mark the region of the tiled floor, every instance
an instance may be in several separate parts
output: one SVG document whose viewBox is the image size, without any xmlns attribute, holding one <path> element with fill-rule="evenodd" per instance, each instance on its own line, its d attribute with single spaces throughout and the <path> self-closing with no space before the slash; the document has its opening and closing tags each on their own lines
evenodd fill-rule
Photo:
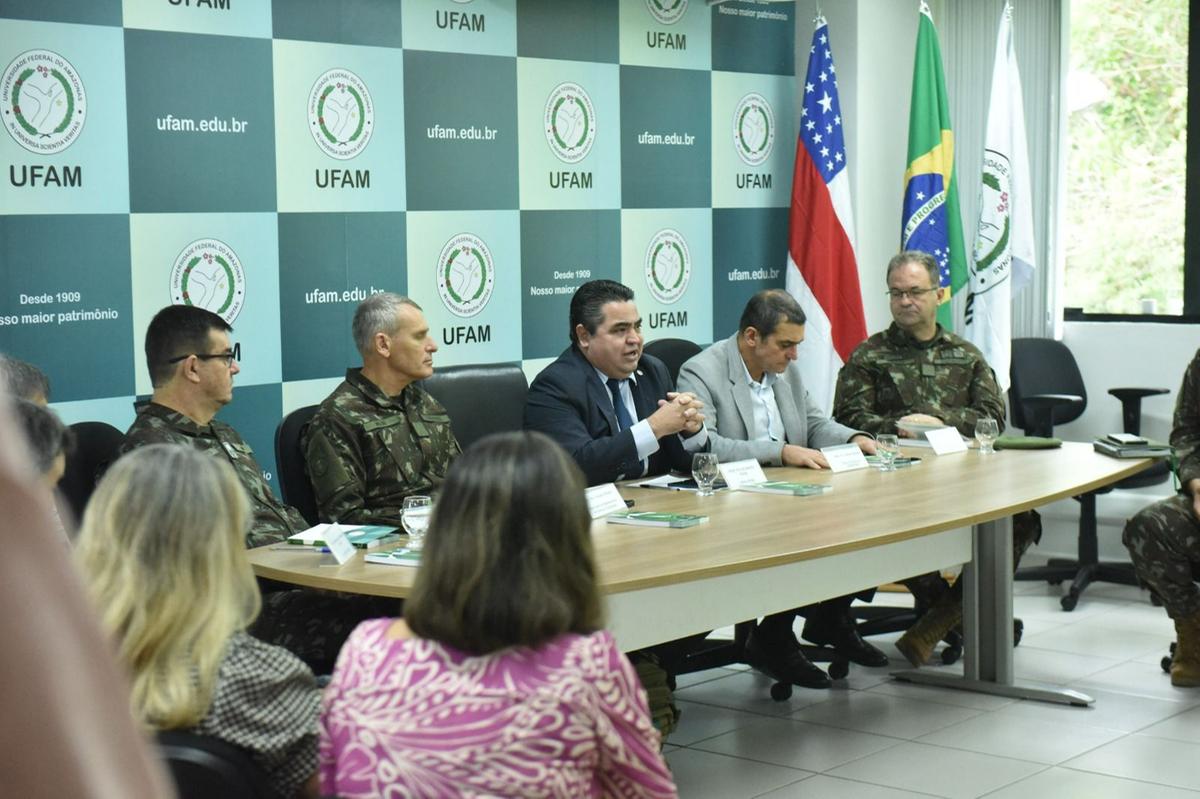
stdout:
<svg viewBox="0 0 1200 799">
<path fill-rule="evenodd" d="M 1025 582 L 1016 583 L 1015 613 L 1025 621 L 1026 634 L 1015 655 L 1018 679 L 1074 687 L 1096 698 L 1093 708 L 1074 708 L 897 683 L 888 678 L 889 670 L 908 666 L 893 645 L 895 635 L 874 638 L 894 662 L 883 670 L 852 666 L 850 675 L 826 692 L 796 688 L 791 700 L 776 703 L 769 698 L 769 681 L 757 673 L 736 667 L 682 676 L 677 698 L 683 711 L 680 727 L 668 740 L 667 756 L 683 799 L 737 799 L 753 797 L 820 799 L 903 799 L 907 797 L 996 797 L 1000 799 L 1167 799 L 1200 798 L 1200 689 L 1174 689 L 1158 664 L 1175 632 L 1163 610 L 1151 606 L 1145 593 L 1125 586 L 1097 585 L 1088 589 L 1075 612 L 1065 614 L 1058 605 L 1059 588 Z M 899 595 L 880 595 L 877 601 L 905 602 Z"/>
</svg>

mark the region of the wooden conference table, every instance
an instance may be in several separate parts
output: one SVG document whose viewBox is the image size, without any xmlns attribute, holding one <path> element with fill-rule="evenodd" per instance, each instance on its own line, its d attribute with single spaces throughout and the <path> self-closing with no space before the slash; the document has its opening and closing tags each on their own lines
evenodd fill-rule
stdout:
<svg viewBox="0 0 1200 799">
<path fill-rule="evenodd" d="M 705 499 L 688 492 L 621 486 L 621 492 L 641 510 L 703 513 L 710 522 L 691 528 L 673 529 L 594 523 L 592 529 L 611 630 L 624 650 L 628 651 L 946 567 L 967 563 L 964 573 L 964 676 L 928 670 L 895 673 L 896 678 L 1005 695 L 1075 704 L 1091 703 L 1085 694 L 1017 685 L 1014 680 L 1012 647 L 1011 514 L 1114 483 L 1147 467 L 1152 460 L 1117 460 L 1093 452 L 1091 445 L 1067 442 L 1061 449 L 937 455 L 924 448 L 906 452 L 923 458 L 921 464 L 886 473 L 871 469 L 836 474 L 794 469 L 767 469 L 768 478 L 831 483 L 835 489 L 821 496 L 799 497 L 723 491 Z M 406 597 L 414 579 L 415 569 L 363 563 L 361 554 L 342 567 L 328 565 L 331 557 L 277 547 L 261 547 L 248 553 L 257 576 L 315 588 L 385 596 Z"/>
</svg>

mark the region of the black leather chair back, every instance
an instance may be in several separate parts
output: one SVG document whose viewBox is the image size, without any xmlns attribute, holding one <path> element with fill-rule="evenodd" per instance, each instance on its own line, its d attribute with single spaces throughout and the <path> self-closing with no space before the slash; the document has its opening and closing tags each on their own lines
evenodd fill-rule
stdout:
<svg viewBox="0 0 1200 799">
<path fill-rule="evenodd" d="M 445 408 L 450 418 L 452 430 L 463 450 L 490 433 L 521 430 L 528 383 L 519 362 L 477 365 L 463 365 L 438 368 L 433 375 L 422 382 L 422 386 Z"/>
<path fill-rule="evenodd" d="M 700 346 L 688 340 L 673 338 L 668 338 L 647 342 L 643 351 L 663 361 L 669 372 L 673 383 L 677 380 L 680 369 L 685 362 L 703 350 Z"/>
<path fill-rule="evenodd" d="M 1088 395 L 1077 364 L 1070 350 L 1060 341 L 1041 338 L 1018 338 L 1012 340 L 1009 399 L 1013 425 L 1032 434 L 1050 435 L 1050 431 L 1034 432 L 1030 429 L 1033 423 L 1022 403 L 1022 397 L 1051 394 L 1079 396 L 1083 402 L 1073 405 L 1064 405 L 1053 409 L 1051 419 L 1052 426 L 1070 422 L 1078 418 L 1086 408 Z"/>
<path fill-rule="evenodd" d="M 118 457 L 118 451 L 125 438 L 124 433 L 105 422 L 81 422 L 70 425 L 76 440 L 74 451 L 68 455 L 64 474 L 59 484 L 59 490 L 66 499 L 77 520 L 81 519 L 87 503 L 105 469 Z"/>
<path fill-rule="evenodd" d="M 301 445 L 301 434 L 304 427 L 318 411 L 319 405 L 310 405 L 292 411 L 283 418 L 277 427 L 275 435 L 275 453 L 282 497 L 285 503 L 296 508 L 311 526 L 318 522 L 316 499 L 306 471 L 304 454 Z"/>
<path fill-rule="evenodd" d="M 266 799 L 273 796 L 265 774 L 245 751 L 213 738 L 177 731 L 165 731 L 157 734 L 159 749 L 176 785 L 180 799 Z"/>
</svg>

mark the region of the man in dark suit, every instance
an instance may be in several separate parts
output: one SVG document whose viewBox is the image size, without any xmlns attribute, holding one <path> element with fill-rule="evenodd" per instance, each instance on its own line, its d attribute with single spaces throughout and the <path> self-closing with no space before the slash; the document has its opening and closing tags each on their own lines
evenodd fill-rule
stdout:
<svg viewBox="0 0 1200 799">
<path fill-rule="evenodd" d="M 589 485 L 667 472 L 672 468 L 691 472 L 691 453 L 705 449 L 707 442 L 702 403 L 689 393 L 676 391 L 663 362 L 643 353 L 642 321 L 635 304 L 633 290 L 612 280 L 593 280 L 578 287 L 570 304 L 570 346 L 536 377 L 529 389 L 524 418 L 524 428 L 545 433 L 562 445 L 582 468 Z"/>
<path fill-rule="evenodd" d="M 578 287 L 570 303 L 570 346 L 535 378 L 527 394 L 523 427 L 547 434 L 564 447 L 582 469 L 589 486 L 666 472 L 673 468 L 690 472 L 691 452 L 707 449 L 707 432 L 704 427 L 703 405 L 689 393 L 676 393 L 669 373 L 662 361 L 643 353 L 642 320 L 635 305 L 633 290 L 613 280 L 593 280 Z M 664 737 L 676 726 L 679 712 L 671 698 L 669 672 L 688 643 L 688 638 L 629 654 L 647 694 L 653 723 Z"/>
</svg>

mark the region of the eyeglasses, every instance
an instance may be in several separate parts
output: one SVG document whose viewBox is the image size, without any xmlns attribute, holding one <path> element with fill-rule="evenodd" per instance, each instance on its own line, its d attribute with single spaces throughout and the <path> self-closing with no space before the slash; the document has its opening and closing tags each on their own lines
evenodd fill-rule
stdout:
<svg viewBox="0 0 1200 799">
<path fill-rule="evenodd" d="M 937 290 L 937 288 L 915 288 L 906 290 L 890 289 L 885 294 L 893 301 L 899 301 L 906 297 L 915 300 L 920 300 L 926 295 Z"/>
<path fill-rule="evenodd" d="M 184 354 L 168 360 L 166 364 L 174 364 L 193 356 L 202 361 L 215 360 L 223 360 L 226 368 L 230 368 L 235 358 L 235 353 L 231 351 L 212 354 L 192 353 Z"/>
</svg>

